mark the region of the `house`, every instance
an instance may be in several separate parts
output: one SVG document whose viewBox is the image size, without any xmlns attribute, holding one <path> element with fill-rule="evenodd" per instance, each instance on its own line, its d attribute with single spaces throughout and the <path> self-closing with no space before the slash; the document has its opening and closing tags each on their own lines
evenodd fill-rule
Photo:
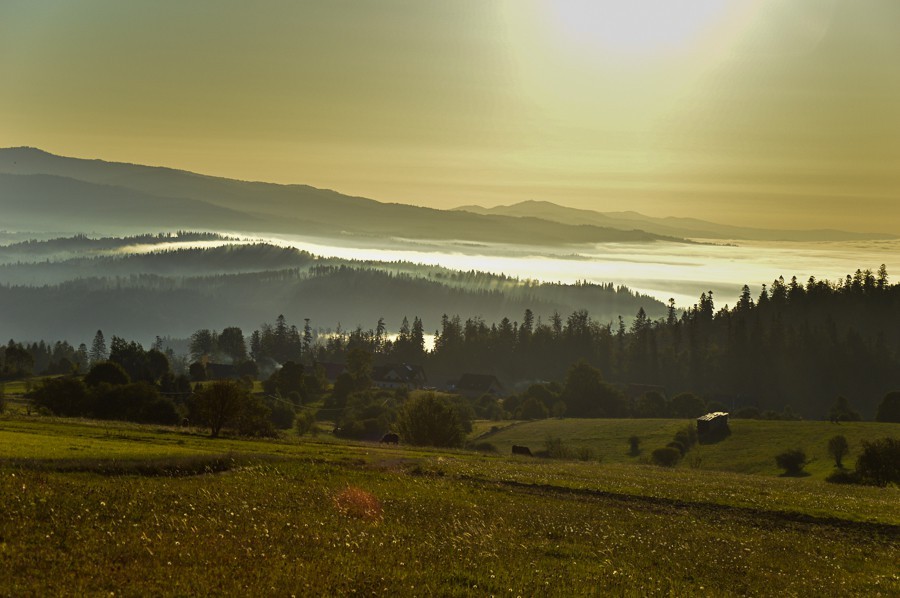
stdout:
<svg viewBox="0 0 900 598">
<path fill-rule="evenodd" d="M 728 424 L 728 413 L 722 412 L 712 412 L 697 418 L 697 430 L 698 436 L 702 439 L 706 437 L 714 437 L 726 435 L 730 432 Z"/>
<path fill-rule="evenodd" d="M 388 389 L 404 388 L 413 389 L 420 389 L 424 387 L 427 381 L 423 368 L 420 366 L 407 364 L 396 364 L 374 367 L 371 376 L 373 385 L 379 388 Z"/>
<path fill-rule="evenodd" d="M 477 374 L 467 373 L 462 375 L 457 383 L 453 386 L 451 390 L 457 393 L 470 398 L 477 398 L 486 394 L 490 395 L 499 396 L 505 393 L 505 389 L 496 376 L 487 374 Z"/>
</svg>

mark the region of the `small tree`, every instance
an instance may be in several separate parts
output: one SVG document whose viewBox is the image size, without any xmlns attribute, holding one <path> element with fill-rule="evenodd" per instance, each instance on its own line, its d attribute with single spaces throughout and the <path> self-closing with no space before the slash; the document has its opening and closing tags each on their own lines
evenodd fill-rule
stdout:
<svg viewBox="0 0 900 598">
<path fill-rule="evenodd" d="M 240 384 L 232 380 L 220 380 L 208 384 L 195 395 L 195 399 L 198 412 L 205 422 L 211 429 L 211 437 L 217 438 L 223 427 L 236 421 L 241 413 L 242 409 L 248 398 L 247 390 Z"/>
<path fill-rule="evenodd" d="M 4 384 L 0 383 L 0 413 L 4 412 L 6 407 L 5 386 Z"/>
<path fill-rule="evenodd" d="M 637 435 L 632 435 L 629 439 L 630 454 L 635 455 L 639 454 L 640 450 L 640 439 Z"/>
<path fill-rule="evenodd" d="M 776 464 L 779 468 L 784 469 L 787 475 L 799 475 L 802 471 L 807 462 L 805 452 L 801 449 L 791 449 L 780 454 L 775 457 Z"/>
<path fill-rule="evenodd" d="M 883 422 L 900 423 L 900 391 L 893 391 L 888 393 L 884 396 L 877 409 L 876 417 L 876 421 Z"/>
<path fill-rule="evenodd" d="M 432 393 L 427 393 L 407 401 L 400 409 L 397 415 L 396 428 L 403 442 L 413 445 L 425 445 L 445 447 L 457 447 L 462 446 L 464 438 L 463 428 L 457 414 L 452 404 L 445 400 L 437 397 Z"/>
<path fill-rule="evenodd" d="M 114 386 L 129 384 L 131 381 L 130 377 L 120 364 L 110 361 L 100 361 L 93 364 L 84 379 L 84 383 L 91 388 L 95 388 L 102 384 L 107 384 Z"/>
<path fill-rule="evenodd" d="M 863 482 L 880 486 L 886 486 L 890 483 L 900 484 L 900 440 L 892 438 L 886 438 L 878 440 L 862 442 L 863 449 L 856 462 L 856 472 Z"/>
<path fill-rule="evenodd" d="M 828 449 L 829 453 L 835 460 L 835 466 L 838 468 L 843 468 L 842 460 L 849 452 L 849 446 L 846 438 L 842 435 L 838 435 L 831 438 L 828 443 Z"/>
<path fill-rule="evenodd" d="M 829 418 L 832 422 L 849 421 L 861 421 L 861 415 L 851 407 L 848 400 L 842 396 L 838 396 L 829 412 Z"/>
</svg>

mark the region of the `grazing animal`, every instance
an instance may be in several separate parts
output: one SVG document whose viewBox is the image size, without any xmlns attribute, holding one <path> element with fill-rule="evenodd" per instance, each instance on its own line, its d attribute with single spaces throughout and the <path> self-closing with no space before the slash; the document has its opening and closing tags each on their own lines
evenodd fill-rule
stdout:
<svg viewBox="0 0 900 598">
<path fill-rule="evenodd" d="M 515 455 L 533 456 L 529 448 L 526 446 L 512 445 L 512 454 Z"/>
<path fill-rule="evenodd" d="M 383 443 L 393 444 L 395 445 L 399 444 L 399 435 L 392 432 L 390 432 L 383 435 L 380 442 Z"/>
<path fill-rule="evenodd" d="M 188 427 L 190 424 L 190 422 L 188 418 L 186 417 L 182 419 L 181 424 L 182 427 Z"/>
</svg>

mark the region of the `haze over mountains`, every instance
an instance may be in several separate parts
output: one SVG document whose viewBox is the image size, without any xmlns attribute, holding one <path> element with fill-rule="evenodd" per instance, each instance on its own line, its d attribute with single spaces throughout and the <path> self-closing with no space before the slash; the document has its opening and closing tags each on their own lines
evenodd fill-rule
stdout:
<svg viewBox="0 0 900 598">
<path fill-rule="evenodd" d="M 150 228 L 222 230 L 252 234 L 272 233 L 365 239 L 390 237 L 510 244 L 554 245 L 578 243 L 676 241 L 681 240 L 636 230 L 623 230 L 581 223 L 561 223 L 529 217 L 485 215 L 382 202 L 302 185 L 283 185 L 216 178 L 173 169 L 61 157 L 32 148 L 0 149 L 0 209 L 4 215 L 0 228 L 69 232 L 97 232 L 113 234 L 146 232 Z"/>
<path fill-rule="evenodd" d="M 57 156 L 34 148 L 0 148 L 0 229 L 74 233 L 137 234 L 153 229 L 183 229 L 224 231 L 251 234 L 298 234 L 366 242 L 385 238 L 527 245 L 557 245 L 620 242 L 684 241 L 688 239 L 827 241 L 898 238 L 893 234 L 857 233 L 834 230 L 771 230 L 722 225 L 694 218 L 657 218 L 634 212 L 602 212 L 574 209 L 541 200 L 491 208 L 465 206 L 449 211 L 395 203 L 386 203 L 303 185 L 284 185 L 217 178 L 174 169 Z"/>
<path fill-rule="evenodd" d="M 566 207 L 545 201 L 528 200 L 514 204 L 490 208 L 474 205 L 461 206 L 454 209 L 478 214 L 536 218 L 567 224 L 584 224 L 621 229 L 639 229 L 653 234 L 696 239 L 712 239 L 778 241 L 839 241 L 897 239 L 898 235 L 887 233 L 866 233 L 827 229 L 765 229 L 725 225 L 688 217 L 652 217 L 634 211 L 614 212 L 601 212 Z"/>
</svg>

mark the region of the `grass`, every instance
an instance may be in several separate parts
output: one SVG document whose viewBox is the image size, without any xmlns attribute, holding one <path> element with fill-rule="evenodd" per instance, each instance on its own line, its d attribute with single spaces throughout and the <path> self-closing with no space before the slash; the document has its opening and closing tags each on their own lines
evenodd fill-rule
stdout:
<svg viewBox="0 0 900 598">
<path fill-rule="evenodd" d="M 462 596 L 474 595 L 697 594 L 722 595 L 898 595 L 900 584 L 896 564 L 900 548 L 900 489 L 833 486 L 823 482 L 685 468 L 670 470 L 631 463 L 587 463 L 554 461 L 291 437 L 276 442 L 230 439 L 212 440 L 197 432 L 104 422 L 7 417 L 0 424 L 0 595 L 192 594 L 309 595 L 384 594 Z M 85 443 L 100 456 L 107 447 L 119 462 L 132 465 L 109 474 L 70 454 L 71 443 Z M 159 472 L 220 460 L 228 453 L 240 454 L 219 474 L 193 466 L 191 475 L 174 476 Z M 30 436 L 35 441 L 26 449 L 18 444 Z M 42 445 L 41 456 L 26 453 Z M 87 468 L 64 467 L 81 461 Z"/>
<path fill-rule="evenodd" d="M 827 450 L 828 439 L 840 434 L 847 438 L 851 452 L 844 460 L 845 466 L 852 467 L 863 440 L 887 437 L 900 437 L 900 424 L 853 422 L 838 424 L 821 421 L 769 421 L 732 419 L 730 425 L 733 435 L 715 444 L 695 446 L 680 463 L 679 468 L 695 468 L 774 476 L 783 473 L 775 464 L 774 456 L 791 448 L 803 448 L 810 462 L 805 469 L 809 473 L 808 480 L 822 480 L 834 470 L 834 462 Z M 519 423 L 482 436 L 480 440 L 492 443 L 501 454 L 510 454 L 512 444 L 529 446 L 532 450 L 543 448 L 547 437 L 561 437 L 570 447 L 592 447 L 605 463 L 631 463 L 643 461 L 655 448 L 663 447 L 672 440 L 676 432 L 693 423 L 689 420 L 653 419 L 610 419 L 606 420 L 576 419 L 547 419 Z M 631 455 L 628 440 L 633 434 L 642 439 L 638 456 Z"/>
</svg>

